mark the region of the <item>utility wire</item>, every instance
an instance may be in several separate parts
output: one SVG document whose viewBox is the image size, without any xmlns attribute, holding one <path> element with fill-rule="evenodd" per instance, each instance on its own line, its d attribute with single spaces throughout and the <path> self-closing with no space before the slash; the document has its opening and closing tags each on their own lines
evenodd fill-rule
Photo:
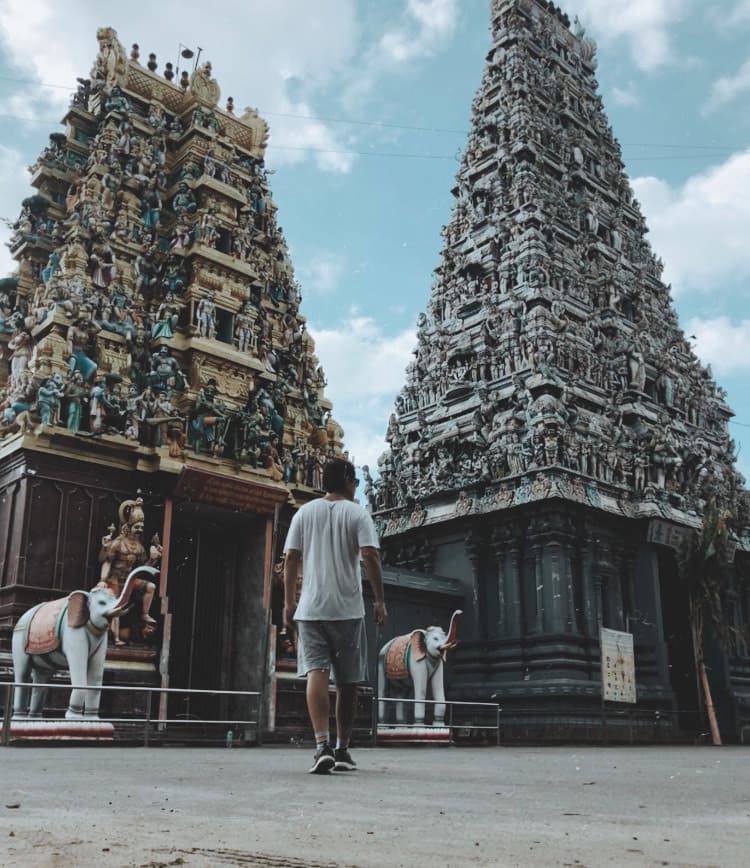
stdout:
<svg viewBox="0 0 750 868">
<path fill-rule="evenodd" d="M 306 114 L 286 113 L 269 111 L 258 109 L 259 114 L 268 116 L 317 121 L 328 123 L 336 123 L 379 128 L 395 129 L 424 132 L 434 132 L 465 135 L 469 133 L 469 129 L 462 129 L 399 124 L 382 121 L 369 121 L 340 118 L 335 118 Z M 730 152 L 740 150 L 747 146 L 706 145 L 681 144 L 665 143 L 621 143 L 623 147 L 649 147 L 666 149 L 703 150 Z M 4 75 L 0 75 L 0 80 L 36 85 L 37 86 L 65 90 L 72 93 L 75 89 L 64 85 L 45 83 Z M 53 124 L 58 122 L 27 118 L 18 118 L 8 115 L 0 115 L 0 117 Z"/>
<path fill-rule="evenodd" d="M 349 149 L 319 148 L 308 146 L 295 146 L 278 144 L 271 142 L 268 147 L 279 150 L 300 151 L 323 154 L 335 154 L 342 155 L 388 157 L 410 159 L 439 160 L 456 160 L 456 154 L 439 154 L 415 153 Z M 629 158 L 627 162 L 645 161 L 704 160 L 724 156 L 725 150 L 717 149 L 713 152 L 697 154 L 667 155 L 642 156 Z M 6 114 L 0 114 L 0 120 L 13 120 L 34 123 L 40 123 L 50 126 L 57 126 L 60 122 L 43 119 L 27 118 Z"/>
</svg>

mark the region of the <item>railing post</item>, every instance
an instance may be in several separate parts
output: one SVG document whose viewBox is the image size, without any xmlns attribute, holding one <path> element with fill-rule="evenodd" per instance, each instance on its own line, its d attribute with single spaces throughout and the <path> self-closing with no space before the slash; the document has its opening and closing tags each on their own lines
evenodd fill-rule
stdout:
<svg viewBox="0 0 750 868">
<path fill-rule="evenodd" d="M 496 710 L 496 732 L 497 746 L 501 746 L 501 737 L 500 733 L 501 719 L 501 708 L 498 703 Z"/>
<path fill-rule="evenodd" d="M 7 686 L 6 695 L 6 704 L 3 717 L 3 732 L 2 743 L 5 747 L 9 744 L 10 736 L 10 725 L 14 696 L 14 682 L 9 682 Z"/>
<path fill-rule="evenodd" d="M 378 713 L 379 703 L 379 698 L 377 695 L 377 689 L 373 690 L 371 713 L 372 746 L 377 748 Z"/>
<path fill-rule="evenodd" d="M 449 701 L 448 706 L 448 714 L 449 740 L 452 745 L 454 743 L 453 732 L 453 703 Z"/>
<path fill-rule="evenodd" d="M 144 729 L 144 746 L 149 746 L 149 728 L 152 703 L 152 689 L 147 689 L 146 696 L 146 711 Z"/>
</svg>

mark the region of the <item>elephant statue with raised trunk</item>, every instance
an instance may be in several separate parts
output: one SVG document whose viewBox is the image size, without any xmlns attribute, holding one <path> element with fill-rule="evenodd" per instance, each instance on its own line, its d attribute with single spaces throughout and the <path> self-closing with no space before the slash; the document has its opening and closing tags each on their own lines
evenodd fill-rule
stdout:
<svg viewBox="0 0 750 868">
<path fill-rule="evenodd" d="M 440 726 L 444 725 L 445 709 L 444 666 L 447 651 L 456 646 L 456 619 L 463 611 L 457 610 L 452 614 L 447 634 L 441 627 L 431 626 L 424 629 L 416 629 L 409 633 L 393 638 L 380 649 L 378 660 L 378 697 L 388 698 L 391 693 L 403 697 L 412 686 L 414 695 L 414 723 L 422 726 L 425 716 L 425 701 L 429 692 L 434 703 L 433 725 Z M 396 719 L 398 723 L 404 723 L 404 702 L 396 702 Z M 379 706 L 379 721 L 386 721 L 386 702 L 380 701 Z"/>
<path fill-rule="evenodd" d="M 15 682 L 25 685 L 16 689 L 12 716 L 17 719 L 41 717 L 47 692 L 41 685 L 47 682 L 52 672 L 68 668 L 70 674 L 71 692 L 66 719 L 90 719 L 98 716 L 110 621 L 126 610 L 139 573 L 159 574 L 152 566 L 140 566 L 130 572 L 119 596 L 101 583 L 89 592 L 78 590 L 71 592 L 68 597 L 39 604 L 23 614 L 13 630 L 12 649 Z"/>
</svg>

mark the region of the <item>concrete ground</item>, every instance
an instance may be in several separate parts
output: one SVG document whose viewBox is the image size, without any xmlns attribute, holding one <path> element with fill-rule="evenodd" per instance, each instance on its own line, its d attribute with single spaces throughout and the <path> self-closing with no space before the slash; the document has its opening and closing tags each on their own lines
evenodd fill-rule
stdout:
<svg viewBox="0 0 750 868">
<path fill-rule="evenodd" d="M 275 866 L 596 866 L 745 866 L 750 864 L 750 748 L 670 747 L 637 748 L 395 747 L 356 750 L 359 770 L 322 777 L 306 774 L 313 750 L 293 747 L 222 748 L 0 747 L 0 865 L 5 866 Z"/>
</svg>

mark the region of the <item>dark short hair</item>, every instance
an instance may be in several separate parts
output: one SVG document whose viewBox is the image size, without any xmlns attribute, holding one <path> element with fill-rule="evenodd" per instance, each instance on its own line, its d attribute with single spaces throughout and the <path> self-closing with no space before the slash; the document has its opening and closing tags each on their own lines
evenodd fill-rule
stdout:
<svg viewBox="0 0 750 868">
<path fill-rule="evenodd" d="M 354 465 L 349 461 L 341 459 L 333 459 L 328 461 L 324 467 L 323 472 L 322 487 L 328 493 L 344 493 L 346 483 L 356 479 L 356 471 Z"/>
</svg>

